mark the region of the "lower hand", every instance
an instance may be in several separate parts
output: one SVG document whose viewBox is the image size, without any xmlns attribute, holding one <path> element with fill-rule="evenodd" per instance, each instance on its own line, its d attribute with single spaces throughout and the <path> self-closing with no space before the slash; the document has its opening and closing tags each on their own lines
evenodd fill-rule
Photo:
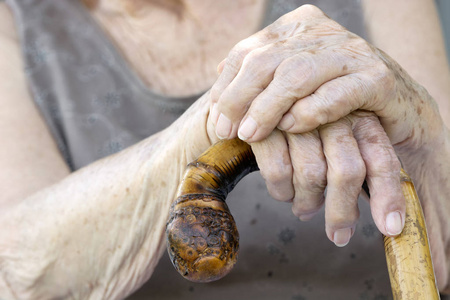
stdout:
<svg viewBox="0 0 450 300">
<path fill-rule="evenodd" d="M 312 218 L 325 203 L 326 233 L 329 239 L 338 246 L 345 246 L 353 235 L 359 216 L 357 201 L 363 183 L 366 179 L 371 193 L 370 203 L 373 219 L 380 232 L 388 236 L 398 235 L 404 226 L 405 214 L 405 202 L 400 186 L 400 163 L 388 138 L 376 115 L 370 112 L 356 111 L 337 121 L 320 127 L 314 131 L 302 134 L 289 134 L 276 130 L 265 140 L 251 144 L 263 177 L 266 181 L 269 192 L 275 199 L 282 201 L 293 201 L 292 210 L 300 219 L 306 221 Z M 326 198 L 324 192 L 327 186 Z"/>
</svg>

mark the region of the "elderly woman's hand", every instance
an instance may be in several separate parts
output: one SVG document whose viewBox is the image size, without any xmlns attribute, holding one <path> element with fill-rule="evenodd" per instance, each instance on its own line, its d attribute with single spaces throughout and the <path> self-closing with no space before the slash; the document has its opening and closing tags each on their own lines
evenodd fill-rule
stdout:
<svg viewBox="0 0 450 300">
<path fill-rule="evenodd" d="M 236 135 L 250 143 L 261 141 L 270 135 L 276 127 L 287 133 L 305 133 L 342 119 L 352 112 L 358 110 L 372 111 L 377 115 L 390 141 L 402 161 L 409 163 L 418 156 L 424 147 L 442 139 L 444 127 L 435 103 L 426 90 L 410 78 L 399 65 L 385 54 L 332 20 L 314 6 L 305 5 L 281 18 L 263 30 L 237 44 L 223 63 L 219 65 L 220 76 L 211 91 L 211 120 L 219 137 L 233 139 Z M 386 182 L 387 186 L 372 187 L 371 194 L 398 201 L 398 187 L 392 182 Z M 347 170 L 346 175 L 350 178 L 359 177 L 355 166 L 351 171 Z M 386 166 L 386 173 L 380 173 L 379 177 L 390 178 L 390 169 Z M 377 224 L 381 232 L 386 233 L 380 220 Z M 366 165 L 378 157 L 367 157 Z M 384 207 L 385 212 L 397 211 Z M 346 190 L 345 186 L 341 183 L 340 190 Z M 288 146 L 279 146 L 281 151 Z M 375 139 L 377 135 L 367 133 Z"/>
<path fill-rule="evenodd" d="M 396 153 L 416 183 L 419 195 L 423 202 L 438 281 L 441 288 L 447 283 L 447 269 L 444 264 L 449 222 L 446 217 L 450 212 L 450 207 L 445 202 L 445 188 L 437 185 L 428 179 L 447 174 L 441 157 L 448 160 L 448 133 L 433 99 L 424 88 L 417 83 L 392 59 L 384 53 L 330 19 L 315 6 L 306 5 L 282 17 L 271 25 L 236 45 L 219 67 L 220 76 L 211 91 L 211 121 L 218 136 L 222 138 L 232 138 L 236 136 L 252 144 L 263 176 L 272 195 L 279 200 L 294 199 L 293 211 L 302 219 L 307 220 L 321 207 L 324 187 L 328 186 L 326 204 L 326 228 L 328 237 L 338 245 L 346 244 L 351 235 L 358 216 L 356 201 L 363 179 L 367 180 L 371 195 L 372 215 L 379 230 L 386 235 L 397 235 L 404 225 L 404 202 L 396 175 L 399 169 Z M 441 207 L 442 215 L 437 212 L 436 207 Z M 433 149 L 443 152 L 437 156 Z M 376 113 L 365 115 L 364 110 Z M 284 163 L 284 168 L 275 167 Z"/>
<path fill-rule="evenodd" d="M 304 221 L 311 219 L 325 202 L 325 212 L 326 234 L 337 246 L 345 246 L 353 235 L 359 217 L 358 198 L 365 178 L 372 193 L 370 204 L 373 217 L 378 228 L 385 235 L 394 236 L 400 233 L 404 224 L 405 203 L 400 188 L 399 174 L 400 164 L 393 148 L 377 117 L 372 112 L 356 111 L 343 118 L 305 134 L 288 134 L 275 130 L 264 141 L 251 143 L 262 175 L 265 180 L 270 194 L 277 200 L 293 200 L 293 213 Z M 327 186 L 326 200 L 324 198 L 324 191 Z"/>
<path fill-rule="evenodd" d="M 336 121 L 357 109 L 373 111 L 377 114 L 393 145 L 404 143 L 416 149 L 434 138 L 433 133 L 439 134 L 442 123 L 434 103 L 426 91 L 416 83 L 390 58 L 384 53 L 330 19 L 315 6 L 305 5 L 281 18 L 263 30 L 237 44 L 220 67 L 223 71 L 212 89 L 211 118 L 216 127 L 216 134 L 223 138 L 231 138 L 237 135 L 248 142 L 260 141 L 271 133 L 275 127 L 287 132 L 296 133 L 311 131 L 320 125 Z"/>
</svg>

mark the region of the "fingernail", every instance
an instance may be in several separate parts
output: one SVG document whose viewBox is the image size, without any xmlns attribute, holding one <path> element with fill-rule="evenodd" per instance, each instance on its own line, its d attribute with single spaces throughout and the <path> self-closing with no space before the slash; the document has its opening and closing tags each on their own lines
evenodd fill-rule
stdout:
<svg viewBox="0 0 450 300">
<path fill-rule="evenodd" d="M 397 235 L 401 233 L 402 229 L 402 218 L 400 212 L 396 211 L 388 214 L 386 218 L 386 232 L 390 235 Z"/>
<path fill-rule="evenodd" d="M 218 119 L 216 126 L 216 134 L 219 138 L 224 139 L 229 137 L 232 128 L 232 124 L 231 122 L 225 115 L 221 113 Z"/>
<path fill-rule="evenodd" d="M 254 118 L 248 117 L 240 127 L 238 133 L 238 135 L 241 140 L 245 140 L 252 137 L 256 131 L 257 127 L 257 123 L 252 119 Z"/>
<path fill-rule="evenodd" d="M 211 116 L 210 118 L 213 124 L 216 124 L 218 120 L 218 114 L 217 103 L 214 103 L 211 111 Z"/>
<path fill-rule="evenodd" d="M 337 247 L 343 247 L 345 246 L 349 243 L 351 236 L 351 228 L 343 228 L 345 229 L 341 229 L 337 230 L 334 234 L 333 241 Z"/>
<path fill-rule="evenodd" d="M 283 116 L 278 125 L 278 128 L 282 130 L 287 130 L 291 128 L 295 123 L 295 120 L 291 113 L 288 113 Z"/>
</svg>

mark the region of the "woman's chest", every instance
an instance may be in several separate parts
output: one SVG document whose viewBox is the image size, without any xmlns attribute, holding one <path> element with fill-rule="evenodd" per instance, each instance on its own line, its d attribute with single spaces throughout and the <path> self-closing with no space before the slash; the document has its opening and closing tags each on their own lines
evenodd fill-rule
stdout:
<svg viewBox="0 0 450 300">
<path fill-rule="evenodd" d="M 170 96 L 185 96 L 199 93 L 209 88 L 217 78 L 217 65 L 223 60 L 234 45 L 260 28 L 265 6 L 265 1 L 259 1 L 242 0 L 226 4 L 221 2 L 213 1 L 198 1 L 186 2 L 182 8 L 177 10 L 160 5 L 155 5 L 144 8 L 137 12 L 129 11 L 118 15 L 104 12 L 93 11 L 95 17 L 112 39 L 132 68 L 149 88 L 159 93 Z"/>
</svg>

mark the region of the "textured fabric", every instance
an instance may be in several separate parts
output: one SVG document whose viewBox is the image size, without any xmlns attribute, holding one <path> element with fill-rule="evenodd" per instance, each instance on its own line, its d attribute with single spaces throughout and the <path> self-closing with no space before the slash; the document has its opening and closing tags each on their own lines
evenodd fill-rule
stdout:
<svg viewBox="0 0 450 300">
<path fill-rule="evenodd" d="M 45 118 L 62 152 L 73 168 L 77 169 L 93 161 L 122 149 L 168 126 L 187 107 L 196 99 L 198 95 L 182 99 L 165 97 L 148 90 L 127 64 L 81 4 L 74 0 L 7 0 L 14 12 L 22 42 L 27 74 L 33 97 Z M 235 218 L 240 232 L 240 253 L 237 265 L 230 275 L 219 281 L 208 284 L 194 284 L 183 279 L 172 267 L 167 255 L 163 256 L 152 277 L 144 287 L 128 299 L 288 299 L 295 300 L 318 299 L 350 299 L 373 300 L 391 299 L 391 295 L 381 236 L 371 218 L 367 202 L 360 202 L 361 216 L 355 235 L 349 245 L 344 248 L 337 248 L 326 238 L 323 211 L 310 222 L 301 222 L 292 214 L 290 204 L 276 202 L 270 198 L 260 175 L 256 173 L 245 178 L 230 195 L 228 202 Z M 359 2 L 354 0 L 309 1 L 322 8 L 329 16 L 359 35 L 364 36 Z M 269 24 L 283 14 L 301 5 L 303 1 L 280 0 L 269 3 L 264 24 Z"/>
<path fill-rule="evenodd" d="M 167 127 L 191 104 L 200 96 L 194 95 L 188 98 L 171 98 L 159 95 L 147 89 L 119 54 L 79 1 L 73 0 L 58 1 L 54 0 L 38 1 L 24 0 L 22 1 L 9 1 L 17 20 L 22 41 L 27 73 L 34 99 L 49 125 L 60 149 L 73 168 L 77 169 L 91 162 L 120 150 Z"/>
</svg>

